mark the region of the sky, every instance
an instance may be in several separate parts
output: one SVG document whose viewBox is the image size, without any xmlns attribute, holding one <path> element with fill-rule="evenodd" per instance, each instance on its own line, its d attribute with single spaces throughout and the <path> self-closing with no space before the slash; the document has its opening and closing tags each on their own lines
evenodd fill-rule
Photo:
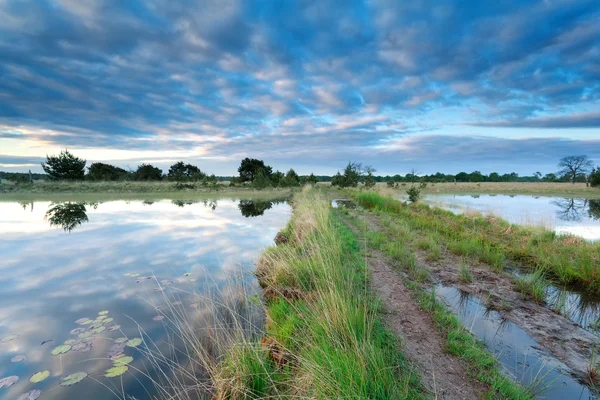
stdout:
<svg viewBox="0 0 600 400">
<path fill-rule="evenodd" d="M 259 158 L 279 170 L 293 168 L 300 173 L 333 174 L 350 160 L 372 165 L 382 175 L 408 172 L 413 168 L 422 173 L 473 171 L 517 172 L 522 175 L 555 172 L 562 156 L 586 154 L 600 165 L 600 0 L 399 1 L 395 0 L 320 0 L 316 1 L 206 0 L 0 0 L 0 170 L 41 172 L 40 161 L 66 148 L 90 162 L 107 162 L 134 169 L 143 161 L 164 168 L 179 160 L 193 163 L 210 174 L 234 175 L 243 157 Z"/>
</svg>

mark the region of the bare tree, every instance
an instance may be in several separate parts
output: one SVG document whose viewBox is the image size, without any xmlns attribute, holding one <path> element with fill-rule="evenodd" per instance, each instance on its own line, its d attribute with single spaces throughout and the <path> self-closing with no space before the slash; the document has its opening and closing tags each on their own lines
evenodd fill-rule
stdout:
<svg viewBox="0 0 600 400">
<path fill-rule="evenodd" d="M 558 166 L 563 169 L 559 170 L 559 174 L 564 175 L 569 175 L 573 184 L 575 183 L 575 180 L 578 174 L 583 174 L 587 175 L 593 167 L 593 163 L 591 159 L 584 155 L 579 156 L 570 156 L 562 158 L 559 162 Z"/>
</svg>

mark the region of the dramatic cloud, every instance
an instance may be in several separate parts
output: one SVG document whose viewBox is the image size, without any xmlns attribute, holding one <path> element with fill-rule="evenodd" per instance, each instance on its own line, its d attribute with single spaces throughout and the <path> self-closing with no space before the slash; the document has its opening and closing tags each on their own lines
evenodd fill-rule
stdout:
<svg viewBox="0 0 600 400">
<path fill-rule="evenodd" d="M 350 158 L 372 162 L 380 170 L 400 170 L 400 160 L 390 157 L 404 138 L 416 143 L 433 134 L 467 145 L 481 136 L 496 139 L 509 135 L 516 152 L 526 137 L 540 137 L 540 131 L 561 128 L 546 134 L 545 144 L 559 147 L 546 156 L 560 157 L 577 148 L 600 161 L 598 146 L 587 146 L 588 141 L 600 136 L 600 3 L 596 0 L 505 0 L 493 3 L 443 1 L 337 0 L 272 2 L 237 0 L 131 0 L 0 0 L 0 166 L 26 170 L 33 160 L 67 146 L 91 160 L 114 161 L 124 166 L 148 160 L 163 166 L 178 158 L 193 161 L 219 174 L 232 174 L 241 156 L 263 157 L 282 168 L 299 166 L 300 172 L 330 173 Z M 440 163 L 441 168 L 454 170 L 459 166 L 442 163 L 447 151 L 421 143 L 426 152 L 413 148 L 413 153 Z M 492 164 L 501 169 L 526 169 L 504 153 L 504 164 L 495 159 Z M 493 160 L 468 153 L 459 162 L 476 162 L 481 170 Z M 425 173 L 434 169 L 433 165 L 421 167 Z"/>
</svg>

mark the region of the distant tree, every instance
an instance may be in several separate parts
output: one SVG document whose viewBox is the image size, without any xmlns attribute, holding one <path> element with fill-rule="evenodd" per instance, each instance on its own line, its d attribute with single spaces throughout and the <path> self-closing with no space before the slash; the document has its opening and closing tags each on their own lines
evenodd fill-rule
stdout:
<svg viewBox="0 0 600 400">
<path fill-rule="evenodd" d="M 411 185 L 406 191 L 408 198 L 411 203 L 415 203 L 418 202 L 421 196 L 421 189 L 415 185 Z"/>
<path fill-rule="evenodd" d="M 590 186 L 595 187 L 600 187 L 600 167 L 597 168 L 592 170 L 592 172 L 590 174 L 589 180 Z"/>
<path fill-rule="evenodd" d="M 285 175 L 285 174 L 277 170 L 271 175 L 271 180 L 274 186 L 280 186 L 281 181 L 284 179 Z"/>
<path fill-rule="evenodd" d="M 283 187 L 293 187 L 300 186 L 300 179 L 297 173 L 292 169 L 290 169 L 286 174 L 284 178 L 280 180 L 279 185 Z"/>
<path fill-rule="evenodd" d="M 203 172 L 198 167 L 191 164 L 187 164 L 182 161 L 180 161 L 170 166 L 167 176 L 169 180 L 174 180 L 179 182 L 188 181 L 200 181 L 208 176 Z"/>
<path fill-rule="evenodd" d="M 455 178 L 457 182 L 468 182 L 469 178 L 469 174 L 465 172 L 461 172 L 457 174 Z"/>
<path fill-rule="evenodd" d="M 317 177 L 312 173 L 306 178 L 305 183 L 305 184 L 316 185 L 318 181 Z"/>
<path fill-rule="evenodd" d="M 562 175 L 568 176 L 573 184 L 575 183 L 576 179 L 579 174 L 586 174 L 590 172 L 593 167 L 593 163 L 591 159 L 584 155 L 579 156 L 570 156 L 562 158 L 557 165 L 562 169 L 558 173 Z"/>
<path fill-rule="evenodd" d="M 160 169 L 149 164 L 140 164 L 134 174 L 136 181 L 158 181 L 162 180 L 162 172 Z"/>
<path fill-rule="evenodd" d="M 53 180 L 84 180 L 86 160 L 79 158 L 75 156 L 67 150 L 63 150 L 58 156 L 47 156 L 46 162 L 41 164 L 48 177 Z"/>
<path fill-rule="evenodd" d="M 91 164 L 88 168 L 88 173 L 86 177 L 87 179 L 95 181 L 115 181 L 127 179 L 129 173 L 124 169 L 119 167 L 103 163 L 97 162 Z"/>
<path fill-rule="evenodd" d="M 267 173 L 262 169 L 260 169 L 255 172 L 252 182 L 252 186 L 257 189 L 263 189 L 272 186 L 272 183 Z"/>
<path fill-rule="evenodd" d="M 362 164 L 355 162 L 349 162 L 345 168 L 343 174 L 337 173 L 332 180 L 332 186 L 338 186 L 342 188 L 349 187 L 356 187 L 360 181 L 362 172 Z"/>
<path fill-rule="evenodd" d="M 547 182 L 554 182 L 558 180 L 558 178 L 556 174 L 553 173 L 549 173 L 543 176 L 542 181 Z"/>
<path fill-rule="evenodd" d="M 253 182 L 258 172 L 261 171 L 263 175 L 269 178 L 272 173 L 272 167 L 265 165 L 264 161 L 256 159 L 245 158 L 238 169 L 239 176 L 241 182 Z"/>
<path fill-rule="evenodd" d="M 533 176 L 538 180 L 541 180 L 542 176 L 542 173 L 538 171 L 539 172 L 535 172 Z"/>
<path fill-rule="evenodd" d="M 365 169 L 366 174 L 364 178 L 364 184 L 366 188 L 371 188 L 375 186 L 376 184 L 376 180 L 374 179 L 373 174 L 376 170 L 373 168 L 369 166 L 368 165 Z"/>
<path fill-rule="evenodd" d="M 487 179 L 486 178 L 480 171 L 475 171 L 470 174 L 469 175 L 469 182 L 483 182 Z"/>
<path fill-rule="evenodd" d="M 491 182 L 500 182 L 501 178 L 499 174 L 497 172 L 493 172 L 489 174 L 488 179 Z"/>
</svg>

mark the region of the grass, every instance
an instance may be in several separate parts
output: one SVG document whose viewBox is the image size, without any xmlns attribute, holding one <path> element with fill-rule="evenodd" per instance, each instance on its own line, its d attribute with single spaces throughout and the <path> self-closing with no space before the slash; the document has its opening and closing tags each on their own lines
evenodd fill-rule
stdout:
<svg viewBox="0 0 600 400">
<path fill-rule="evenodd" d="M 468 262 L 464 257 L 461 261 L 459 273 L 459 277 L 462 282 L 467 283 L 471 283 L 473 280 L 473 275 L 471 271 L 471 268 Z"/>
<path fill-rule="evenodd" d="M 590 243 L 573 236 L 556 234 L 544 229 L 513 225 L 499 218 L 473 213 L 457 215 L 441 209 L 420 204 L 408 205 L 392 198 L 372 192 L 354 192 L 353 194 L 362 207 L 380 211 L 401 220 L 410 229 L 421 235 L 438 235 L 449 250 L 460 255 L 474 257 L 498 270 L 503 269 L 507 260 L 512 260 L 535 271 L 543 271 L 547 277 L 563 285 L 575 285 L 589 292 L 600 293 L 600 243 Z"/>
<path fill-rule="evenodd" d="M 545 278 L 543 271 L 538 270 L 531 274 L 517 277 L 515 283 L 517 290 L 519 290 L 524 298 L 529 298 L 538 303 L 539 304 L 545 303 L 546 299 L 546 295 L 549 284 Z"/>
</svg>

